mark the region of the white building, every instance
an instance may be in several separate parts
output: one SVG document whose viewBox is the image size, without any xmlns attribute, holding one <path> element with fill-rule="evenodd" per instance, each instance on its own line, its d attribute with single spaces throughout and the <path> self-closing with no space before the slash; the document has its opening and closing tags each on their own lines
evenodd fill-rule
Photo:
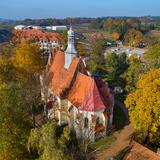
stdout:
<svg viewBox="0 0 160 160">
<path fill-rule="evenodd" d="M 67 26 L 47 26 L 46 29 L 48 30 L 59 31 L 63 31 L 67 30 Z"/>
<path fill-rule="evenodd" d="M 18 25 L 13 28 L 16 30 L 22 30 L 27 29 L 25 25 Z"/>
<path fill-rule="evenodd" d="M 78 53 L 75 48 L 74 43 L 74 32 L 71 27 L 68 33 L 68 46 L 65 52 L 57 51 L 54 56 L 53 61 L 49 64 L 49 68 L 44 75 L 40 77 L 42 89 L 41 90 L 42 99 L 48 112 L 48 117 L 57 119 L 60 125 L 67 121 L 69 127 L 75 131 L 78 138 L 82 138 L 89 139 L 93 141 L 97 138 L 105 136 L 108 129 L 112 124 L 113 117 L 113 113 L 114 99 L 107 84 L 99 79 L 93 78 L 88 74 L 84 64 L 81 58 L 82 57 L 78 57 Z"/>
<path fill-rule="evenodd" d="M 16 30 L 25 30 L 34 29 L 41 30 L 43 28 L 39 26 L 28 25 L 30 26 L 22 25 L 18 25 L 13 28 Z"/>
</svg>

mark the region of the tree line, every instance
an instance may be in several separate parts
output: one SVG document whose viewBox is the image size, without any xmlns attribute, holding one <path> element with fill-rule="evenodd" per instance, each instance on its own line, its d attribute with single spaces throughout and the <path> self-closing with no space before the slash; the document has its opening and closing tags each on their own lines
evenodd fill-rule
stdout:
<svg viewBox="0 0 160 160">
<path fill-rule="evenodd" d="M 148 49 L 140 59 L 134 54 L 131 57 L 127 57 L 125 53 L 117 54 L 113 52 L 109 52 L 105 53 L 103 48 L 105 44 L 104 43 L 105 41 L 101 39 L 91 41 L 91 47 L 88 53 L 87 67 L 91 72 L 92 76 L 100 77 L 109 84 L 109 85 L 113 90 L 115 86 L 119 86 L 123 89 L 123 93 L 115 93 L 115 98 L 119 100 L 124 103 L 128 109 L 131 123 L 136 129 L 134 137 L 137 141 L 155 149 L 159 148 L 160 140 L 159 142 L 160 134 L 160 120 L 159 122 L 160 111 L 159 109 L 160 103 L 159 99 L 160 95 L 160 44 L 158 43 L 151 46 Z"/>
</svg>

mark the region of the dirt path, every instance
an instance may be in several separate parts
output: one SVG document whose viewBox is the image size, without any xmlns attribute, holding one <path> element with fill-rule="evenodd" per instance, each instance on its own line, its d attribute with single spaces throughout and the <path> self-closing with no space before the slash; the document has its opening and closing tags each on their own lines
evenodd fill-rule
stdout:
<svg viewBox="0 0 160 160">
<path fill-rule="evenodd" d="M 114 156 L 119 152 L 128 146 L 131 138 L 131 136 L 134 130 L 133 127 L 132 128 L 129 124 L 128 126 L 125 126 L 124 129 L 121 130 L 120 133 L 116 132 L 115 135 L 117 138 L 117 140 L 107 149 L 102 150 L 97 152 L 96 155 L 96 160 L 108 160 L 109 158 Z"/>
</svg>

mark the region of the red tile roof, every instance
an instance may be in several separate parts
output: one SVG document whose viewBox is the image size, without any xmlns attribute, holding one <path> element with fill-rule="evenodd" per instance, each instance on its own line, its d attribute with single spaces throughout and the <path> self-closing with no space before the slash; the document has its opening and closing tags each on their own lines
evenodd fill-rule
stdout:
<svg viewBox="0 0 160 160">
<path fill-rule="evenodd" d="M 56 95 L 61 97 L 62 98 L 66 98 L 73 104 L 81 110 L 90 111 L 96 111 L 101 110 L 106 108 L 106 106 L 110 106 L 112 104 L 110 103 L 111 99 L 110 94 L 108 88 L 104 83 L 102 86 L 102 82 L 100 88 L 97 87 L 97 83 L 96 82 L 92 77 L 88 76 L 86 70 L 82 61 L 81 58 L 73 58 L 73 59 L 68 69 L 64 69 L 65 57 L 65 53 L 61 51 L 57 51 L 55 54 L 54 58 L 49 71 L 49 75 L 51 76 L 50 87 L 54 92 Z"/>
<path fill-rule="evenodd" d="M 131 149 L 127 156 L 126 155 L 125 160 L 160 160 L 160 155 L 159 155 L 151 150 L 134 141 L 131 143 Z"/>
<path fill-rule="evenodd" d="M 77 69 L 82 71 L 83 73 L 84 67 L 80 58 L 73 58 L 73 59 L 69 68 L 67 69 L 64 68 L 65 56 L 64 52 L 60 51 L 57 51 L 57 53 L 55 53 L 55 56 L 52 64 L 50 68 L 50 74 L 54 75 L 53 76 L 51 81 L 50 86 L 58 96 L 62 96 L 62 97 L 66 94 L 67 90 L 69 90 L 71 86 L 72 80 L 73 80 L 76 73 Z"/>
<path fill-rule="evenodd" d="M 80 73 L 78 73 L 76 80 L 69 94 L 69 95 L 68 99 L 76 105 L 74 106 L 79 106 L 80 111 L 81 110 L 90 111 L 96 111 L 100 110 L 105 109 L 105 105 L 102 100 L 101 96 L 99 92 L 94 79 L 90 77 Z"/>
<path fill-rule="evenodd" d="M 60 40 L 59 34 L 55 33 L 43 32 L 45 31 L 34 29 L 31 29 L 27 30 L 15 30 L 12 32 L 13 36 L 13 40 L 16 41 L 23 41 L 34 40 L 38 41 L 36 40 Z"/>
<path fill-rule="evenodd" d="M 81 106 L 84 101 L 85 98 L 89 92 L 93 82 L 93 79 L 92 78 L 80 73 L 79 72 L 74 83 L 69 93 L 68 98 L 74 105 L 78 107 Z"/>
</svg>

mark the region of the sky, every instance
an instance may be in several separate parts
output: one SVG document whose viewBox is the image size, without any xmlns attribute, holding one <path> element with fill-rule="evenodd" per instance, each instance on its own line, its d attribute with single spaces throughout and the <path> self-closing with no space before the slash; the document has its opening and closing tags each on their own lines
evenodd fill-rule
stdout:
<svg viewBox="0 0 160 160">
<path fill-rule="evenodd" d="M 0 18 L 11 19 L 23 19 L 30 18 L 34 19 L 47 18 L 56 18 L 77 17 L 96 17 L 117 16 L 143 16 L 145 15 L 160 16 L 160 0 L 0 0 Z"/>
</svg>

